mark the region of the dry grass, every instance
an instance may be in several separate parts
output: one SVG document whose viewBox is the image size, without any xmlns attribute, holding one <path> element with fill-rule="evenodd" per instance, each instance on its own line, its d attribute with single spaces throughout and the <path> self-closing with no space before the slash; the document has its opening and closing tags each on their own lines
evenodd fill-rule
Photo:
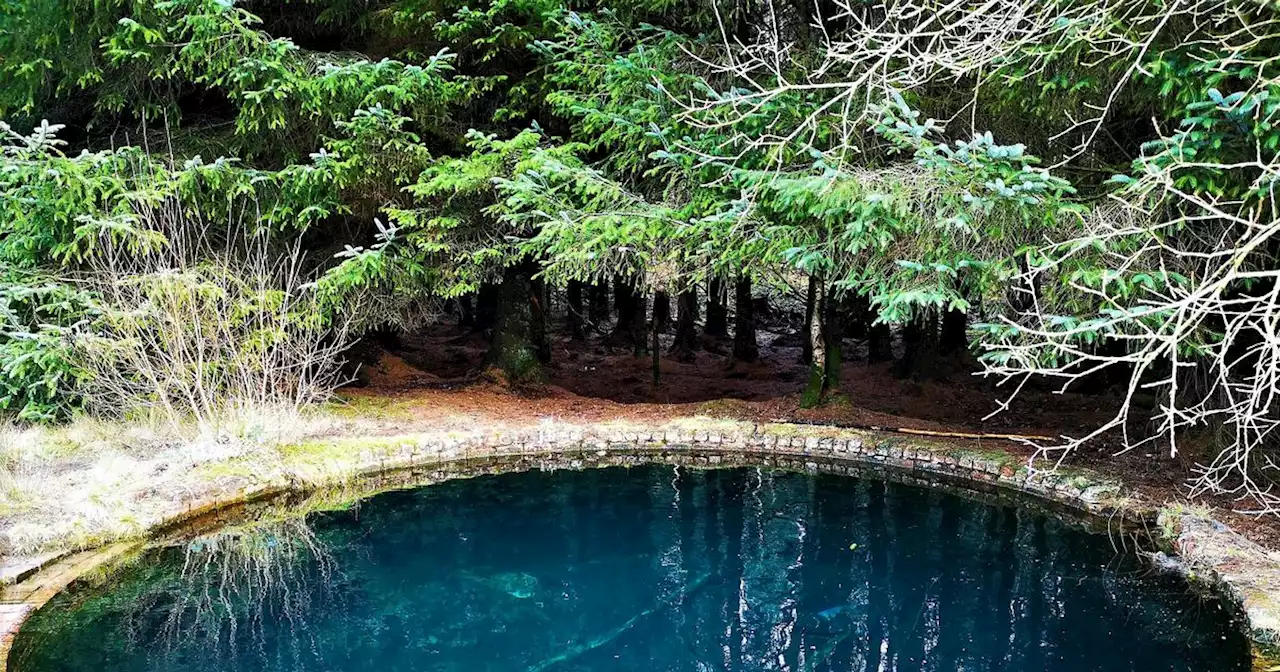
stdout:
<svg viewBox="0 0 1280 672">
<path fill-rule="evenodd" d="M 668 412 L 662 417 L 615 415 L 570 418 L 541 408 L 509 418 L 493 409 L 466 406 L 468 391 L 384 404 L 330 405 L 299 411 L 288 406 L 245 410 L 218 423 L 218 433 L 194 432 L 160 419 L 151 425 L 81 418 L 55 428 L 22 428 L 0 425 L 0 555 L 23 555 L 64 548 L 86 548 L 142 534 L 197 501 L 262 485 L 307 484 L 314 487 L 337 487 L 349 481 L 363 460 L 394 457 L 407 448 L 442 440 L 468 443 L 497 432 L 605 429 L 617 431 L 665 426 L 683 431 L 733 428 L 734 422 Z"/>
<path fill-rule="evenodd" d="M 87 547 L 139 534 L 197 495 L 237 483 L 270 481 L 282 474 L 281 446 L 329 431 L 335 421 L 325 413 L 307 413 L 285 407 L 244 409 L 240 415 L 225 418 L 218 433 L 194 432 L 161 421 L 151 425 L 105 421 L 84 416 L 58 428 L 0 426 L 0 555 L 31 553 L 55 547 Z M 242 465 L 241 473 L 217 469 L 217 465 Z"/>
<path fill-rule="evenodd" d="M 59 429 L 0 427 L 0 455 L 4 465 L 4 486 L 0 496 L 0 516 L 11 523 L 6 526 L 6 544 L 13 553 L 40 547 L 45 539 L 69 537 L 95 537 L 119 534 L 128 522 L 128 515 L 113 515 L 111 511 L 127 509 L 121 496 L 130 480 L 148 472 L 141 460 L 124 447 L 131 442 L 144 443 L 148 439 L 138 431 L 109 426 L 97 421 L 87 420 Z"/>
</svg>

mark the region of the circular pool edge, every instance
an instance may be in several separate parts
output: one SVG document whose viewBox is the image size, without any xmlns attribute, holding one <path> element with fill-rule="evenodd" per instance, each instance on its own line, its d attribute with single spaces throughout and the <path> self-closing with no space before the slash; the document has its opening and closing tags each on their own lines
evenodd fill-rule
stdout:
<svg viewBox="0 0 1280 672">
<path fill-rule="evenodd" d="M 1125 496 L 1121 485 L 1085 471 L 1037 472 L 1017 465 L 1017 458 L 1000 450 L 880 432 L 804 426 L 752 425 L 749 431 L 735 432 L 670 430 L 551 434 L 541 430 L 524 434 L 501 434 L 470 442 L 394 436 L 400 450 L 390 460 L 384 451 L 368 451 L 356 469 L 333 484 L 300 482 L 252 486 L 191 503 L 186 509 L 149 527 L 144 537 L 82 552 L 55 556 L 4 591 L 0 604 L 0 672 L 6 671 L 13 642 L 25 621 L 53 597 L 90 575 L 109 573 L 112 565 L 153 545 L 171 543 L 232 525 L 344 506 L 383 492 L 422 487 L 445 481 L 482 475 L 540 470 L 579 469 L 665 464 L 694 468 L 754 467 L 813 473 L 829 473 L 944 490 L 987 503 L 1012 504 L 1136 541 L 1161 542 L 1159 511 Z M 1173 554 L 1178 549 L 1166 542 L 1163 568 L 1186 573 L 1191 585 L 1217 593 L 1241 613 L 1255 647 L 1255 661 L 1273 659 L 1268 653 L 1277 633 L 1246 605 L 1248 592 L 1214 571 L 1193 573 Z M 355 439 L 333 439 L 339 445 Z"/>
</svg>

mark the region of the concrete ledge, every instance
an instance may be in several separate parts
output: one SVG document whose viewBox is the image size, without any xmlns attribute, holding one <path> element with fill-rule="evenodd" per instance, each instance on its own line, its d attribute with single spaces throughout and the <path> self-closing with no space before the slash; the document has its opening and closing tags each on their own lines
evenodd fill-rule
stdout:
<svg viewBox="0 0 1280 672">
<path fill-rule="evenodd" d="M 317 475 L 306 479 L 292 477 L 276 482 L 245 482 L 241 487 L 200 497 L 146 525 L 149 537 L 79 553 L 50 557 L 0 592 L 0 672 L 4 672 L 14 638 L 29 615 L 88 572 L 154 542 L 179 539 L 254 518 L 265 509 L 286 507 L 324 488 L 338 488 L 347 502 L 389 490 L 418 487 L 451 479 L 519 471 L 666 464 L 703 468 L 751 466 L 841 474 L 951 490 L 972 498 L 1016 502 L 1104 530 L 1149 536 L 1178 553 L 1177 566 L 1193 580 L 1202 574 L 1212 588 L 1229 590 L 1248 616 L 1255 641 L 1265 646 L 1280 640 L 1280 560 L 1216 522 L 1210 525 L 1214 544 L 1193 543 L 1194 517 L 1172 517 L 1127 495 L 1122 484 L 1088 471 L 1033 472 L 1006 450 L 973 442 L 943 442 L 897 434 L 786 424 L 717 423 L 705 429 L 673 426 L 608 428 L 541 427 L 521 432 L 457 438 L 426 434 L 374 438 L 338 438 L 296 448 L 306 458 L 314 457 Z"/>
<path fill-rule="evenodd" d="M 32 556 L 26 556 L 11 558 L 0 559 L 0 586 L 11 585 L 22 581 L 52 563 L 66 556 L 70 551 L 56 551 Z"/>
</svg>

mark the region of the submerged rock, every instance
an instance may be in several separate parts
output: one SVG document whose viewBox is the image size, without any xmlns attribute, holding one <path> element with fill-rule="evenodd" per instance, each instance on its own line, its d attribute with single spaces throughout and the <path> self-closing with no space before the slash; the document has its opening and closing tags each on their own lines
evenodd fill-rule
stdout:
<svg viewBox="0 0 1280 672">
<path fill-rule="evenodd" d="M 518 599 L 526 599 L 532 597 L 538 588 L 538 581 L 536 577 L 524 572 L 508 572 L 495 575 L 489 578 L 489 583 L 499 590 Z"/>
</svg>

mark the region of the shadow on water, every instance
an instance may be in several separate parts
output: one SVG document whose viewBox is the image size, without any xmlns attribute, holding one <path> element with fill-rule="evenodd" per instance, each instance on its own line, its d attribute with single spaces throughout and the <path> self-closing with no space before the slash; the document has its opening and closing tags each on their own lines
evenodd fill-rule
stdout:
<svg viewBox="0 0 1280 672">
<path fill-rule="evenodd" d="M 1117 551 L 1109 539 L 1020 508 L 988 505 L 935 491 L 875 481 L 746 469 L 702 470 L 645 467 L 482 477 L 374 497 L 357 508 L 230 529 L 154 550 L 99 585 L 83 585 L 56 598 L 23 628 L 12 659 L 16 672 L 175 672 L 469 670 L 1099 670 L 1241 671 L 1249 669 L 1247 640 L 1225 605 L 1174 575 L 1155 572 L 1130 553 Z"/>
</svg>

